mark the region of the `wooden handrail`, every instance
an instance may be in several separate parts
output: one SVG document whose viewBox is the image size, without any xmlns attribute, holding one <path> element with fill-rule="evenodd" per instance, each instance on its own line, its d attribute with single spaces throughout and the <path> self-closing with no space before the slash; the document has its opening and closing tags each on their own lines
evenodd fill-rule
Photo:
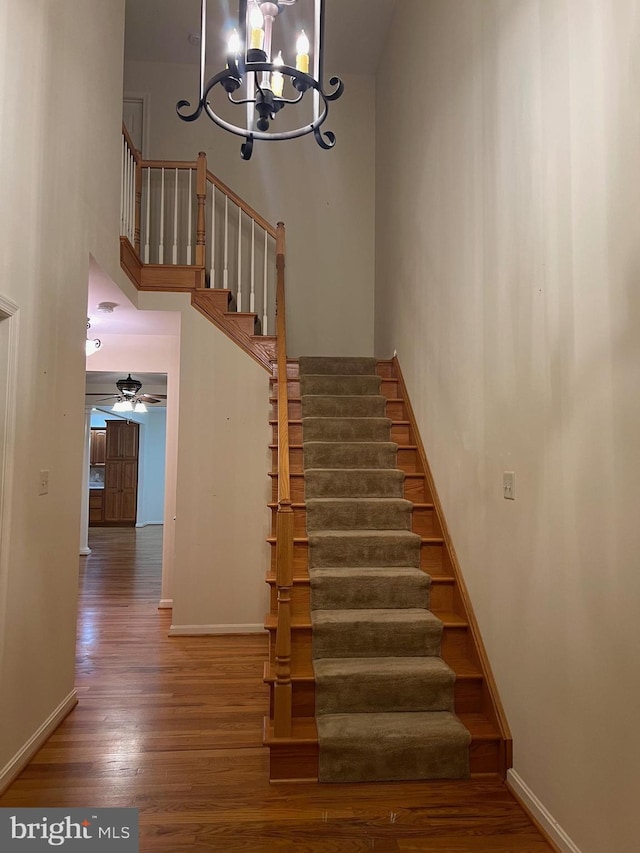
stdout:
<svg viewBox="0 0 640 853">
<path fill-rule="evenodd" d="M 278 227 L 282 224 L 282 233 L 283 253 L 284 251 L 284 225 L 280 222 L 277 229 L 263 217 L 253 208 L 211 172 L 207 171 L 207 179 L 212 183 L 234 203 L 239 207 L 263 229 L 272 237 L 277 240 Z"/>
<path fill-rule="evenodd" d="M 162 160 L 146 160 L 140 159 L 139 164 L 141 168 L 158 168 L 188 170 L 188 169 L 197 170 L 198 162 L 197 161 L 184 161 Z"/>
<path fill-rule="evenodd" d="M 285 230 L 283 222 L 278 222 L 276 233 L 277 300 L 276 307 L 277 343 L 278 427 L 278 506 L 276 518 L 276 578 L 278 610 L 275 648 L 274 727 L 274 737 L 290 737 L 292 720 L 291 643 L 291 594 L 293 583 L 293 523 L 294 519 L 290 491 L 288 412 L 288 392 L 285 303 Z"/>
</svg>

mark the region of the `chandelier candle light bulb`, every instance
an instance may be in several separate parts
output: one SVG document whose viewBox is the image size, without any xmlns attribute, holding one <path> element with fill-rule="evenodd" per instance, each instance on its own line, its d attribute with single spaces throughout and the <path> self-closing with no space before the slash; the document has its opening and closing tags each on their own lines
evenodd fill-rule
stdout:
<svg viewBox="0 0 640 853">
<path fill-rule="evenodd" d="M 262 12 L 257 3 L 254 3 L 250 13 L 250 27 L 251 29 L 250 44 L 251 49 L 263 50 L 265 33 L 264 32 L 264 17 Z"/>
<path fill-rule="evenodd" d="M 272 63 L 275 69 L 271 75 L 271 87 L 274 97 L 281 98 L 283 94 L 284 84 L 284 76 L 277 68 L 281 67 L 284 63 L 282 54 L 280 51 Z"/>
<path fill-rule="evenodd" d="M 231 34 L 228 40 L 227 47 L 228 57 L 237 57 L 240 52 L 240 41 L 238 33 L 236 29 L 234 29 Z"/>
<path fill-rule="evenodd" d="M 309 73 L 309 53 L 310 45 L 309 40 L 303 29 L 301 32 L 297 40 L 296 45 L 297 56 L 296 57 L 296 69 L 304 73 Z"/>
</svg>

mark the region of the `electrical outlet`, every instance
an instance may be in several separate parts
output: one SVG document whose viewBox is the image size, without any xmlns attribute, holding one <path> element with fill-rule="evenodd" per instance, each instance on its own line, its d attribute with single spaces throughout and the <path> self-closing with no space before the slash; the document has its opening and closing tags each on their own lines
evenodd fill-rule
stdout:
<svg viewBox="0 0 640 853">
<path fill-rule="evenodd" d="M 41 470 L 39 474 L 39 495 L 44 495 L 48 494 L 49 488 L 49 470 Z"/>
<path fill-rule="evenodd" d="M 515 472 L 503 472 L 503 495 L 506 500 L 515 500 Z"/>
</svg>

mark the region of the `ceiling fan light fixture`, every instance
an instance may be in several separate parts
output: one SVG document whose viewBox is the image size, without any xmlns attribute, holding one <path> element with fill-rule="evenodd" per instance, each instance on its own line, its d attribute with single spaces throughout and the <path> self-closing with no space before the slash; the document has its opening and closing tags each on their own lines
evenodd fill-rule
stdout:
<svg viewBox="0 0 640 853">
<path fill-rule="evenodd" d="M 133 411 L 133 405 L 131 401 L 123 398 L 119 398 L 113 406 L 112 409 L 113 412 L 128 412 Z"/>
<path fill-rule="evenodd" d="M 134 413 L 140 414 L 149 412 L 144 402 L 137 400 L 133 408 Z"/>
</svg>

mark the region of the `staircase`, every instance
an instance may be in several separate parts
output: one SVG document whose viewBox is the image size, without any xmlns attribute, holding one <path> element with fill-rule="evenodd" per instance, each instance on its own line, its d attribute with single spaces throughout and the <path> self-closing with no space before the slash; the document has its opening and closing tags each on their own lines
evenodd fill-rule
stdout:
<svg viewBox="0 0 640 853">
<path fill-rule="evenodd" d="M 272 700 L 271 718 L 265 721 L 265 743 L 270 747 L 270 779 L 318 779 L 322 781 L 371 781 L 385 779 L 456 778 L 489 774 L 504 776 L 510 764 L 510 737 L 438 502 L 396 361 L 303 359 L 287 364 L 291 489 L 294 527 L 293 582 L 291 594 L 291 674 L 292 722 L 290 735 L 275 737 Z M 274 686 L 276 671 L 275 638 L 277 618 L 274 538 L 270 539 L 274 555 L 267 581 L 271 588 L 271 609 L 265 624 L 270 633 L 270 659 L 265 666 L 265 681 Z M 277 375 L 273 378 L 274 442 L 273 493 L 274 531 L 277 494 Z"/>
</svg>

